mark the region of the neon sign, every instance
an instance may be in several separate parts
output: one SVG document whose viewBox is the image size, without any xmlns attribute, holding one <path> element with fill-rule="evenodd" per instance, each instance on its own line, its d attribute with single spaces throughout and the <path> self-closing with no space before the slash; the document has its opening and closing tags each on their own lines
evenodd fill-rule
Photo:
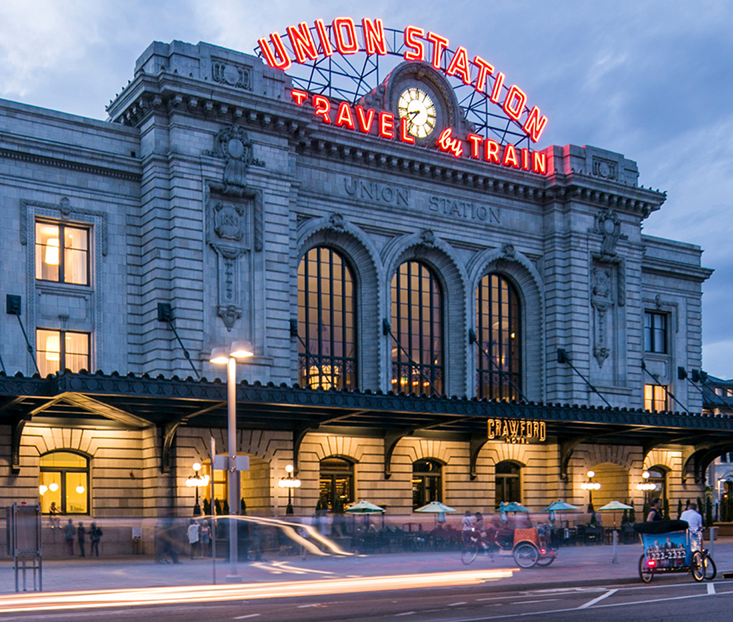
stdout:
<svg viewBox="0 0 733 622">
<path fill-rule="evenodd" d="M 502 418 L 488 419 L 488 439 L 493 440 L 501 437 L 506 443 L 519 444 L 527 444 L 531 442 L 542 442 L 546 440 L 546 424 L 544 421 L 522 420 Z"/>
<path fill-rule="evenodd" d="M 346 57 L 359 53 L 377 57 L 389 54 L 401 56 L 405 60 L 425 63 L 457 80 L 460 87 L 475 90 L 485 99 L 502 108 L 509 120 L 517 125 L 530 142 L 538 142 L 547 125 L 547 119 L 536 105 L 529 109 L 525 92 L 517 85 L 505 86 L 507 76 L 477 54 L 472 56 L 463 45 L 451 51 L 448 38 L 415 26 L 408 26 L 403 32 L 386 29 L 381 19 L 364 18 L 359 25 L 351 17 L 338 17 L 329 25 L 317 18 L 311 27 L 305 22 L 288 26 L 284 35 L 274 32 L 258 40 L 260 54 L 269 66 L 286 72 L 294 63 L 314 66 L 336 54 Z M 305 90 L 294 88 L 292 95 L 297 105 L 312 104 L 316 115 L 322 122 L 407 143 L 415 142 L 401 120 L 390 113 L 351 105 L 347 102 L 332 102 L 323 95 L 311 95 Z M 541 174 L 546 174 L 546 159 L 543 153 L 522 149 L 511 144 L 501 145 L 487 136 L 469 133 L 465 136 L 457 136 L 454 128 L 447 128 L 437 138 L 437 148 L 456 157 L 466 157 Z M 397 35 L 403 35 L 399 42 L 395 43 Z"/>
</svg>

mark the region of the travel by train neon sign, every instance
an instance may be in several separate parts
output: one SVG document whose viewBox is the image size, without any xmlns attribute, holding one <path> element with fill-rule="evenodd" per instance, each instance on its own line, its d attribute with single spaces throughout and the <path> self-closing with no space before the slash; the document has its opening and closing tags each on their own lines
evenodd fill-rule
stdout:
<svg viewBox="0 0 733 622">
<path fill-rule="evenodd" d="M 506 75 L 479 55 L 471 56 L 463 45 L 451 51 L 449 40 L 439 34 L 409 25 L 403 32 L 385 29 L 382 20 L 365 18 L 358 24 L 350 17 L 338 17 L 329 25 L 317 18 L 311 27 L 305 22 L 288 26 L 284 35 L 274 32 L 258 41 L 260 55 L 269 66 L 286 71 L 297 64 L 316 66 L 337 54 L 346 57 L 361 53 L 371 57 L 391 55 L 401 56 L 402 60 L 423 63 L 437 71 L 456 80 L 459 87 L 472 89 L 478 96 L 501 108 L 509 121 L 519 129 L 528 144 L 538 142 L 547 125 L 547 119 L 536 105 L 529 109 L 525 92 L 517 85 L 506 86 Z M 356 101 L 331 100 L 323 94 L 323 90 L 293 88 L 291 95 L 298 106 L 311 106 L 314 115 L 324 123 L 409 144 L 415 144 L 415 136 L 406 128 L 406 118 L 399 118 L 391 111 L 362 106 Z M 467 131 L 461 134 L 455 127 L 444 127 L 432 142 L 437 148 L 458 158 L 463 157 L 541 174 L 547 173 L 545 153 L 519 147 L 515 142 L 497 140 L 495 136 Z"/>
</svg>

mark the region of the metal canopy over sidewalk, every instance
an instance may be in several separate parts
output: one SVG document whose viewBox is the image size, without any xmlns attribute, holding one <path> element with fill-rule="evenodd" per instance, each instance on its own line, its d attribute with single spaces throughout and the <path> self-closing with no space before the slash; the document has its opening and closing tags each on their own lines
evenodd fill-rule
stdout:
<svg viewBox="0 0 733 622">
<path fill-rule="evenodd" d="M 237 385 L 237 416 L 239 428 L 292 431 L 296 455 L 305 434 L 312 431 L 385 438 L 385 476 L 389 478 L 392 449 L 406 435 L 469 441 L 471 448 L 471 471 L 474 476 L 477 454 L 487 441 L 488 419 L 544 421 L 547 439 L 557 441 L 561 454 L 561 477 L 567 477 L 566 469 L 574 447 L 581 443 L 640 445 L 646 454 L 657 446 L 671 444 L 688 445 L 683 472 L 692 460 L 696 480 L 702 476 L 707 465 L 720 454 L 733 449 L 733 416 L 646 411 L 635 409 L 498 401 L 461 397 L 423 396 L 365 391 L 310 390 L 294 386 L 242 382 Z M 179 426 L 226 428 L 226 384 L 215 381 L 128 375 L 66 372 L 44 378 L 0 375 L 0 424 L 13 426 L 13 467 L 18 469 L 20 440 L 24 425 L 29 422 L 66 427 L 84 425 L 130 428 L 161 427 L 164 431 L 163 469 L 167 471 L 168 451 Z"/>
</svg>

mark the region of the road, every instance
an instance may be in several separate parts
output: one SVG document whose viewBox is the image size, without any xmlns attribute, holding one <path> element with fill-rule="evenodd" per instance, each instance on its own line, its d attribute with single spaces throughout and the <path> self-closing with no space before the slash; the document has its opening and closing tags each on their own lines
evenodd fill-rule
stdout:
<svg viewBox="0 0 733 622">
<path fill-rule="evenodd" d="M 204 620 L 270 622 L 390 621 L 395 622 L 475 622 L 494 620 L 525 619 L 551 622 L 598 621 L 688 621 L 692 619 L 728 620 L 733 602 L 733 581 L 721 580 L 710 583 L 695 583 L 687 576 L 658 578 L 650 585 L 616 585 L 585 587 L 570 587 L 508 592 L 487 592 L 481 585 L 353 594 L 274 598 L 220 602 L 203 602 L 101 609 L 75 609 L 66 611 L 12 612 L 0 613 L 0 620 L 59 622 L 87 620 L 158 622 L 200 622 Z M 202 591 L 215 589 L 207 585 Z"/>
</svg>

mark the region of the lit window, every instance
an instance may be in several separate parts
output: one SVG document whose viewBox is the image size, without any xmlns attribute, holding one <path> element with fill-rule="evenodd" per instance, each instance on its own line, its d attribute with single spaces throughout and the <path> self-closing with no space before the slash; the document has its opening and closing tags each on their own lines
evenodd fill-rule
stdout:
<svg viewBox="0 0 733 622">
<path fill-rule="evenodd" d="M 320 480 L 319 485 L 321 509 L 337 512 L 342 512 L 345 505 L 354 501 L 353 491 L 354 487 L 354 468 L 353 463 L 345 459 L 336 457 L 329 457 L 320 461 Z"/>
<path fill-rule="evenodd" d="M 511 461 L 503 461 L 496 464 L 495 469 L 495 506 L 498 507 L 501 502 L 507 503 L 514 502 L 521 503 L 521 480 L 520 476 L 521 468 L 519 464 Z"/>
<path fill-rule="evenodd" d="M 413 510 L 423 506 L 433 501 L 442 501 L 442 466 L 440 462 L 430 459 L 424 459 L 413 462 L 413 474 L 412 478 L 413 498 Z"/>
<path fill-rule="evenodd" d="M 667 401 L 667 387 L 661 385 L 651 384 L 647 384 L 645 387 L 645 410 L 652 411 L 664 411 L 668 410 Z"/>
<path fill-rule="evenodd" d="M 84 285 L 89 285 L 89 229 L 76 227 L 56 223 L 36 222 L 36 278 L 41 280 Z"/>
<path fill-rule="evenodd" d="M 311 250 L 302 258 L 298 272 L 298 336 L 299 384 L 313 389 L 356 388 L 356 294 L 351 270 L 341 255 L 330 248 L 319 247 Z"/>
<path fill-rule="evenodd" d="M 89 352 L 89 333 L 48 329 L 36 329 L 36 339 L 37 361 L 40 373 L 43 377 L 68 368 L 71 372 L 77 372 L 83 369 L 88 370 L 90 361 Z"/>
<path fill-rule="evenodd" d="M 443 374 L 441 293 L 437 280 L 429 269 L 420 262 L 410 261 L 402 264 L 394 275 L 391 286 L 392 298 L 391 304 L 392 332 L 396 340 L 392 342 L 392 390 L 408 393 L 430 394 L 443 392 Z"/>
<path fill-rule="evenodd" d="M 517 399 L 521 397 L 518 392 L 521 388 L 521 331 L 519 298 L 516 290 L 510 282 L 500 275 L 492 274 L 483 277 L 476 291 L 477 335 L 479 347 L 477 354 L 477 396 L 492 399 Z"/>
<path fill-rule="evenodd" d="M 39 491 L 42 513 L 50 513 L 51 502 L 63 514 L 89 514 L 89 473 L 88 460 L 84 456 L 68 451 L 56 451 L 40 456 L 40 470 Z"/>
<path fill-rule="evenodd" d="M 644 348 L 646 352 L 660 353 L 667 354 L 667 315 L 659 313 L 647 311 L 645 312 L 644 339 Z"/>
</svg>

